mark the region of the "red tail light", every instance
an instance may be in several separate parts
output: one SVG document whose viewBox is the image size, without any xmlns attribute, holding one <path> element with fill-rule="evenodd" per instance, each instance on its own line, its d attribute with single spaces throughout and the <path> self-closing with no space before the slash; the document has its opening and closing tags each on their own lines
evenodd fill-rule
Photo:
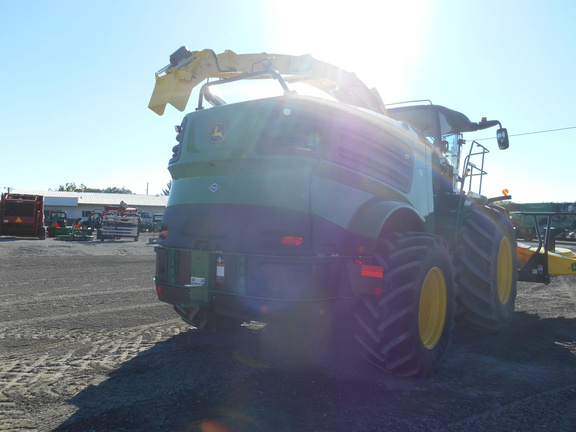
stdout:
<svg viewBox="0 0 576 432">
<path fill-rule="evenodd" d="M 302 245 L 304 241 L 303 237 L 297 236 L 285 236 L 281 238 L 280 243 L 284 245 L 291 246 L 298 246 Z"/>
<path fill-rule="evenodd" d="M 167 238 L 168 234 L 168 230 L 162 230 L 159 235 L 159 237 L 163 238 Z"/>
<path fill-rule="evenodd" d="M 378 278 L 383 278 L 384 276 L 384 271 L 383 267 L 380 266 L 362 265 L 361 270 L 361 276 L 373 277 Z"/>
</svg>

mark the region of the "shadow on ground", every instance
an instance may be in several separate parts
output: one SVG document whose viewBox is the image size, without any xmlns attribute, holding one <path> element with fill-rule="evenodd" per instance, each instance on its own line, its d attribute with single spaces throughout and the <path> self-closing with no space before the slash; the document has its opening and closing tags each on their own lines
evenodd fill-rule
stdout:
<svg viewBox="0 0 576 432">
<path fill-rule="evenodd" d="M 560 318 L 541 320 L 536 315 L 517 313 L 511 329 L 496 335 L 473 332 L 457 332 L 439 376 L 424 382 L 391 377 L 365 366 L 348 353 L 353 349 L 345 345 L 328 348 L 308 344 L 306 349 L 296 348 L 304 336 L 286 337 L 285 333 L 257 332 L 246 329 L 235 333 L 219 334 L 189 330 L 158 344 L 124 364 L 97 386 L 89 386 L 68 402 L 79 410 L 54 431 L 190 431 L 194 432 L 327 431 L 407 431 L 458 430 L 454 424 L 524 397 L 576 381 L 576 353 L 570 350 L 570 335 L 574 333 L 575 320 Z M 533 373 L 544 373 L 543 379 L 548 387 L 541 388 Z M 538 417 L 539 413 L 526 413 L 523 421 L 530 422 L 530 416 Z"/>
</svg>

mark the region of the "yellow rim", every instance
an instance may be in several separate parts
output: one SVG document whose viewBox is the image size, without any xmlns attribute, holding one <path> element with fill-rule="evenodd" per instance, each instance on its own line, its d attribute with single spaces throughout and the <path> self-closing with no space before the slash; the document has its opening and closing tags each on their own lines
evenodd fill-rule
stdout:
<svg viewBox="0 0 576 432">
<path fill-rule="evenodd" d="M 420 298 L 418 316 L 420 337 L 423 344 L 427 349 L 433 349 L 439 341 L 442 335 L 444 329 L 447 306 L 447 291 L 446 282 L 442 270 L 437 267 L 433 267 L 428 273 L 424 281 Z"/>
<path fill-rule="evenodd" d="M 512 282 L 514 269 L 513 268 L 513 260 L 510 242 L 508 238 L 504 237 L 500 243 L 497 266 L 497 286 L 499 299 L 502 304 L 506 304 L 509 300 L 512 288 Z"/>
</svg>

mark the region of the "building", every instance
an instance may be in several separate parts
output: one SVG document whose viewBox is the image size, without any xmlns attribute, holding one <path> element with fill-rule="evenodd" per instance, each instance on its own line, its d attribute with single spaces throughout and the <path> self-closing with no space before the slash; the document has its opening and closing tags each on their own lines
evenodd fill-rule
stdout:
<svg viewBox="0 0 576 432">
<path fill-rule="evenodd" d="M 130 207 L 135 207 L 144 219 L 150 217 L 155 213 L 163 213 L 169 196 L 158 195 L 121 194 L 107 193 L 83 192 L 44 191 L 40 190 L 34 190 L 12 189 L 11 192 L 15 193 L 35 195 L 43 195 L 45 212 L 47 214 L 52 211 L 62 212 L 66 212 L 68 221 L 72 221 L 78 218 L 86 218 L 91 215 L 93 211 L 102 212 L 106 205 L 119 205 L 122 201 Z"/>
</svg>

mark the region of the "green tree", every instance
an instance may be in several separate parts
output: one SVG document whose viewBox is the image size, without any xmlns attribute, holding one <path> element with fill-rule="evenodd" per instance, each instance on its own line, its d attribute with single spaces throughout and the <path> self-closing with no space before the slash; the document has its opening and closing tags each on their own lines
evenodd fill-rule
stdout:
<svg viewBox="0 0 576 432">
<path fill-rule="evenodd" d="M 85 191 L 86 187 L 84 184 L 80 184 L 80 186 L 77 186 L 76 183 L 72 182 L 68 183 L 68 181 L 65 185 L 61 185 L 58 187 L 58 191 L 79 192 Z"/>
<path fill-rule="evenodd" d="M 110 187 L 103 189 L 102 192 L 107 193 L 127 194 L 131 194 L 133 193 L 131 190 L 127 189 L 124 187 L 120 188 L 116 187 Z"/>
<path fill-rule="evenodd" d="M 94 188 L 90 188 L 81 183 L 78 187 L 74 182 L 69 182 L 64 185 L 60 185 L 57 190 L 59 191 L 78 192 L 86 192 L 109 193 L 128 194 L 132 194 L 132 191 L 123 187 L 122 188 L 114 187 L 110 187 L 103 189 Z"/>
<path fill-rule="evenodd" d="M 163 194 L 163 195 L 168 196 L 170 193 L 172 184 L 172 180 L 170 180 L 167 184 L 167 188 L 162 190 Z"/>
</svg>

